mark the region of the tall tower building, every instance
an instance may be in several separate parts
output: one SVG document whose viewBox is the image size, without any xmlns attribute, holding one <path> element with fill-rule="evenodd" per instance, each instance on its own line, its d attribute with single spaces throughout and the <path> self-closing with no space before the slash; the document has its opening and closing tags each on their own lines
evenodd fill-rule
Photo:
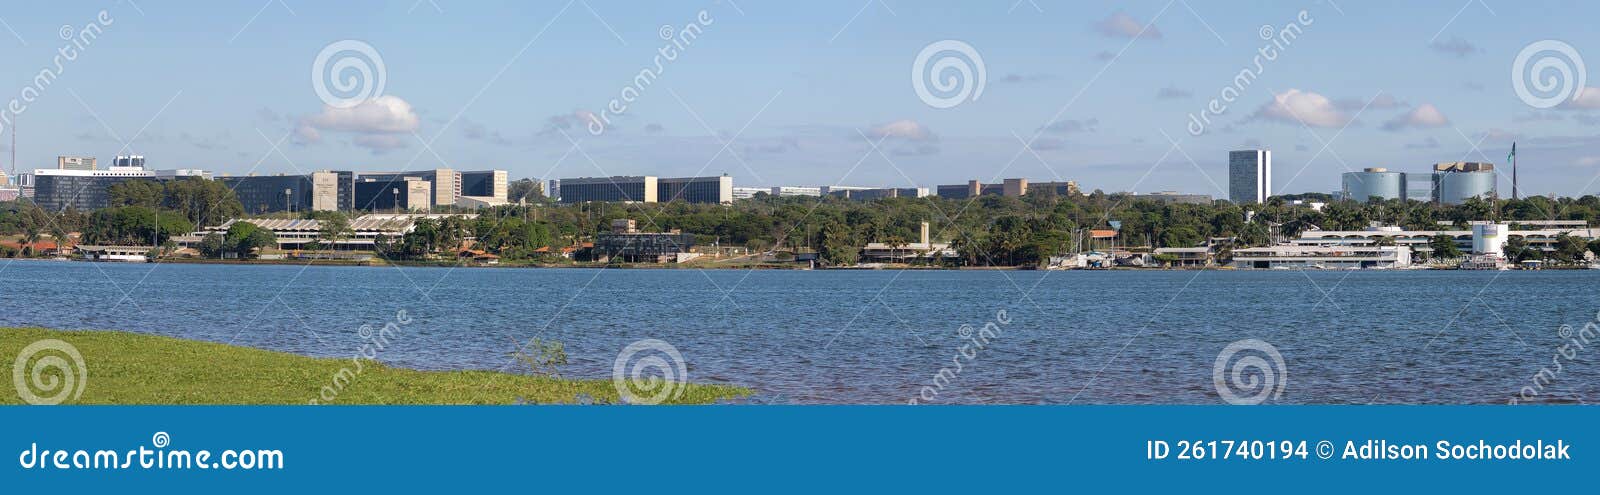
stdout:
<svg viewBox="0 0 1600 495">
<path fill-rule="evenodd" d="M 1264 203 L 1272 194 L 1271 188 L 1272 180 L 1271 175 L 1272 163 L 1271 150 L 1241 150 L 1229 152 L 1229 200 L 1237 204 Z"/>
</svg>

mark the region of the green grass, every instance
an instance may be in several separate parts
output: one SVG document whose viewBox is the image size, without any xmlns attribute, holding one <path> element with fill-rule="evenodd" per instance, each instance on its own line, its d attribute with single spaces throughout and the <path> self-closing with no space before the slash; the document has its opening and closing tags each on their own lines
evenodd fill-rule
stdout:
<svg viewBox="0 0 1600 495">
<path fill-rule="evenodd" d="M 389 367 L 367 360 L 360 361 L 364 368 L 339 389 L 334 384 L 334 377 L 342 368 L 354 373 L 357 367 L 351 359 L 321 359 L 249 348 L 123 332 L 99 331 L 59 331 L 31 328 L 0 328 L 0 362 L 11 365 L 25 347 L 41 339 L 58 339 L 73 345 L 82 356 L 88 371 L 81 397 L 66 400 L 65 404 L 307 404 L 313 401 L 335 404 L 456 404 L 575 403 L 581 395 L 597 403 L 619 403 L 619 395 L 610 380 L 571 380 L 482 371 L 421 371 Z M 690 384 L 685 385 L 681 395 L 667 403 L 702 404 L 750 395 L 749 389 L 724 385 Z M 12 389 L 0 394 L 0 404 L 21 404 L 23 399 Z M 327 391 L 337 389 L 332 401 L 323 400 Z M 54 395 L 54 391 L 34 391 L 41 396 Z"/>
</svg>

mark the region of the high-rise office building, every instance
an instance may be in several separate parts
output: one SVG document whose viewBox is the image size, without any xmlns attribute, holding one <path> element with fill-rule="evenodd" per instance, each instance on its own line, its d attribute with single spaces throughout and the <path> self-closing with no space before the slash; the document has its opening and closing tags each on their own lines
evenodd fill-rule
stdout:
<svg viewBox="0 0 1600 495">
<path fill-rule="evenodd" d="M 733 199 L 733 184 L 732 177 L 723 174 L 724 176 L 700 177 L 662 178 L 657 180 L 658 187 L 657 200 L 665 202 L 680 201 L 691 203 L 710 203 L 714 204 L 731 203 Z"/>
<path fill-rule="evenodd" d="M 613 176 L 611 177 L 588 177 L 559 179 L 559 196 L 562 203 L 581 203 L 594 201 L 603 202 L 637 202 L 652 203 L 657 201 L 657 176 Z"/>
<path fill-rule="evenodd" d="M 423 180 L 429 182 L 432 196 L 429 201 L 430 205 L 455 205 L 457 197 L 463 195 L 462 182 L 463 175 L 451 169 L 439 169 L 393 172 L 358 172 L 358 180 L 362 182 L 371 181 L 390 183 L 398 183 L 410 179 Z M 357 209 L 373 209 L 357 201 Z"/>
<path fill-rule="evenodd" d="M 273 175 L 269 176 L 238 176 L 222 177 L 218 179 L 224 186 L 232 190 L 242 206 L 244 213 L 253 215 L 288 211 L 297 212 L 309 210 L 313 205 L 313 182 L 310 177 L 303 175 Z"/>
<path fill-rule="evenodd" d="M 144 180 L 159 182 L 191 178 L 210 179 L 210 174 L 201 170 L 186 169 L 174 170 L 147 170 L 136 167 L 115 167 L 109 170 L 81 170 L 37 169 L 27 179 L 32 188 L 34 203 L 48 211 L 62 211 L 70 208 L 85 211 L 109 207 L 110 200 L 108 190 L 113 185 L 132 180 Z"/>
<path fill-rule="evenodd" d="M 509 179 L 508 172 L 504 170 L 487 170 L 483 171 L 467 171 L 459 173 L 459 195 L 482 198 L 489 198 L 503 202 L 508 201 L 509 195 Z"/>
<path fill-rule="evenodd" d="M 641 202 L 645 203 L 679 201 L 694 203 L 730 203 L 733 199 L 733 183 L 731 176 L 664 178 L 652 176 L 614 176 L 610 177 L 588 177 L 559 179 L 557 192 L 560 202 L 569 204 L 594 201 L 611 202 Z"/>
<path fill-rule="evenodd" d="M 1271 186 L 1272 152 L 1268 150 L 1241 150 L 1229 152 L 1229 200 L 1237 204 L 1264 203 L 1272 194 Z"/>
<path fill-rule="evenodd" d="M 312 189 L 311 206 L 312 211 L 349 211 L 354 210 L 354 191 L 355 173 L 348 171 L 317 171 L 309 175 Z"/>
<path fill-rule="evenodd" d="M 431 181 L 415 177 L 404 177 L 393 180 L 363 177 L 355 182 L 355 201 L 359 209 L 374 211 L 429 211 L 433 194 Z"/>
</svg>

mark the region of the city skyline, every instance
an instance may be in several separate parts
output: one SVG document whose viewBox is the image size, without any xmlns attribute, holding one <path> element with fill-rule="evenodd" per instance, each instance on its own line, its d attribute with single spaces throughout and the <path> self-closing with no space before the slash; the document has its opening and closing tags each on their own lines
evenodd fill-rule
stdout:
<svg viewBox="0 0 1600 495">
<path fill-rule="evenodd" d="M 1581 52 L 1600 43 L 1580 13 L 1531 23 L 1535 10 L 1469 2 L 1450 17 L 1418 7 L 1359 2 L 1286 4 L 1259 2 L 1196 5 L 1168 2 L 916 7 L 829 1 L 813 7 L 697 2 L 636 6 L 594 1 L 538 5 L 400 6 L 361 2 L 324 6 L 284 4 L 176 6 L 164 3 L 49 6 L 6 15 L 0 51 L 23 67 L 0 81 L 6 99 L 16 98 L 73 34 L 98 24 L 98 31 L 20 113 L 7 112 L 4 133 L 20 127 L 17 172 L 49 167 L 58 155 L 143 154 L 159 169 L 198 168 L 224 175 L 308 173 L 315 170 L 402 170 L 505 168 L 517 179 L 628 175 L 691 176 L 734 175 L 742 186 L 839 185 L 918 187 L 1011 177 L 1077 181 L 1088 191 L 1179 191 L 1227 197 L 1227 151 L 1256 147 L 1275 151 L 1274 193 L 1331 192 L 1340 188 L 1341 174 L 1371 167 L 1420 172 L 1439 162 L 1480 161 L 1507 165 L 1500 189 L 1510 191 L 1508 149 L 1518 141 L 1523 195 L 1592 195 L 1600 154 L 1593 151 L 1600 106 L 1580 76 L 1576 97 L 1544 110 L 1518 96 L 1510 72 L 1521 50 L 1543 39 L 1561 40 Z M 307 74 L 321 51 L 344 40 L 358 40 L 381 56 L 382 93 L 352 109 L 325 106 Z M 981 56 L 984 79 L 973 96 L 945 109 L 928 103 L 905 75 L 921 49 L 944 40 L 960 40 Z M 682 31 L 692 24 L 700 34 L 664 63 L 651 60 L 664 45 L 662 26 Z M 661 68 L 620 113 L 606 108 L 642 68 Z M 1276 42 L 1271 61 L 1253 60 L 1266 44 L 1262 26 L 1299 31 Z M 1232 88 L 1238 99 L 1224 112 L 1208 115 L 1207 104 Z M 506 29 L 476 29 L 513 15 L 531 22 Z M 176 31 L 165 27 L 202 16 L 213 21 Z M 1235 84 L 1236 72 L 1260 66 L 1248 84 Z M 592 115 L 608 121 L 602 135 L 590 133 Z M 1208 122 L 1201 136 L 1190 133 L 1197 116 Z"/>
</svg>

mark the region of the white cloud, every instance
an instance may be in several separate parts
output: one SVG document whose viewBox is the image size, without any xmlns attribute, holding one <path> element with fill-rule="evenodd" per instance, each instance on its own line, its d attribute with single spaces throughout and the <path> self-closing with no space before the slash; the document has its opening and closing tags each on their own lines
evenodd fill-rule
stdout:
<svg viewBox="0 0 1600 495">
<path fill-rule="evenodd" d="M 1425 103 L 1412 110 L 1384 123 L 1383 129 L 1390 131 L 1397 131 L 1409 128 L 1432 128 L 1441 127 L 1449 124 L 1449 120 L 1432 103 Z"/>
<path fill-rule="evenodd" d="M 1146 26 L 1124 12 L 1118 12 L 1105 19 L 1094 24 L 1094 30 L 1108 37 L 1123 38 L 1162 39 L 1162 33 L 1153 24 Z"/>
<path fill-rule="evenodd" d="M 1263 105 L 1254 115 L 1263 118 L 1285 122 L 1298 122 L 1311 127 L 1333 128 L 1347 125 L 1352 119 L 1328 98 L 1318 93 L 1289 89 L 1288 91 L 1274 95 L 1273 100 Z"/>
<path fill-rule="evenodd" d="M 1364 108 L 1368 110 L 1395 109 L 1409 106 L 1409 104 L 1396 98 L 1390 94 L 1384 93 L 1376 96 L 1369 100 L 1354 98 L 1335 100 L 1335 105 L 1341 109 L 1348 111 L 1360 111 Z"/>
<path fill-rule="evenodd" d="M 376 153 L 404 147 L 405 143 L 395 135 L 415 132 L 419 128 L 420 118 L 409 103 L 397 96 L 385 95 L 361 103 L 349 108 L 324 107 L 321 113 L 301 119 L 296 128 L 296 139 L 302 143 L 314 143 L 322 141 L 322 133 L 327 131 L 360 134 L 352 142 L 358 146 L 369 148 Z"/>
<path fill-rule="evenodd" d="M 1564 104 L 1563 108 L 1586 109 L 1595 109 L 1600 108 L 1600 88 L 1592 87 L 1585 87 L 1580 90 L 1576 98 Z"/>
<path fill-rule="evenodd" d="M 1092 132 L 1097 132 L 1099 122 L 1097 118 L 1090 118 L 1083 120 L 1059 120 L 1041 128 L 1039 130 L 1065 134 Z"/>
<path fill-rule="evenodd" d="M 396 96 L 384 95 L 349 108 L 337 108 L 330 106 L 325 106 L 322 113 L 305 119 L 303 123 L 319 130 L 364 133 L 407 133 L 417 130 L 421 120 L 409 103 Z"/>
<path fill-rule="evenodd" d="M 1481 51 L 1478 47 L 1459 37 L 1455 37 L 1447 41 L 1441 40 L 1435 41 L 1429 45 L 1434 51 L 1454 56 L 1458 58 L 1463 58 Z"/>
<path fill-rule="evenodd" d="M 932 133 L 922 124 L 913 120 L 904 119 L 873 127 L 867 133 L 874 138 L 896 138 L 917 141 L 933 139 Z"/>
</svg>

